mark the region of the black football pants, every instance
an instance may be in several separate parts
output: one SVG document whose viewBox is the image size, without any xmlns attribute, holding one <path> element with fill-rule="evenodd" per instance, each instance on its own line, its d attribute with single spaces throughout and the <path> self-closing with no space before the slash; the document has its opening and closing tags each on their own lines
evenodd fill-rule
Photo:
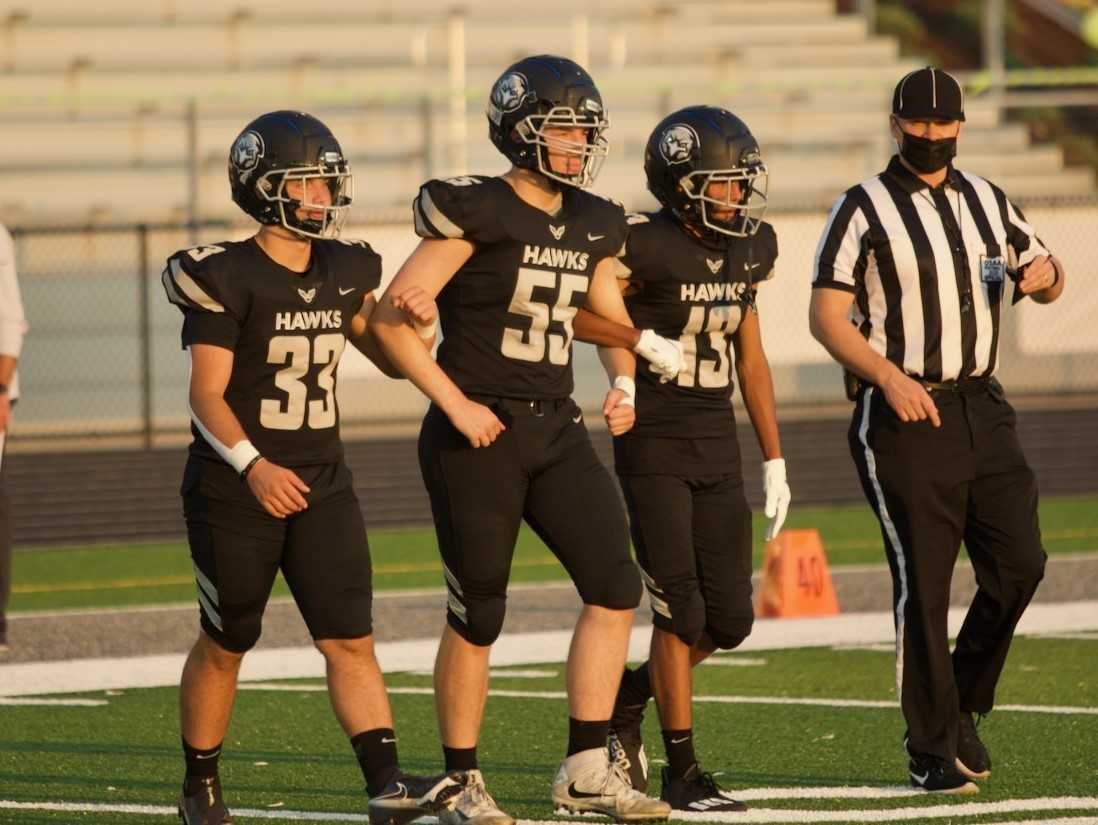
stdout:
<svg viewBox="0 0 1098 825">
<path fill-rule="evenodd" d="M 942 426 L 935 429 L 929 421 L 904 423 L 895 414 L 877 388 L 865 388 L 858 399 L 849 433 L 850 448 L 868 500 L 879 518 L 892 577 L 897 640 L 896 679 L 899 698 L 908 728 L 908 750 L 954 761 L 960 711 L 987 713 L 993 708 L 996 687 L 1016 625 L 1043 576 L 1045 560 L 1038 523 L 1036 478 L 1026 461 L 1015 431 L 1015 415 L 996 381 L 969 385 L 967 389 L 933 391 Z M 979 585 L 951 654 L 946 630 L 952 571 L 963 539 Z"/>
<path fill-rule="evenodd" d="M 571 399 L 537 402 L 473 397 L 492 407 L 507 427 L 489 447 L 473 448 L 439 408 L 432 404 L 424 420 L 419 441 L 420 466 L 431 503 L 448 592 L 448 621 L 457 633 L 476 646 L 491 645 L 502 630 L 512 556 L 521 522 L 525 520 L 564 565 L 584 603 L 614 609 L 635 609 L 642 593 L 639 574 L 631 556 L 625 513 L 612 478 L 592 447 L 578 407 Z"/>
</svg>

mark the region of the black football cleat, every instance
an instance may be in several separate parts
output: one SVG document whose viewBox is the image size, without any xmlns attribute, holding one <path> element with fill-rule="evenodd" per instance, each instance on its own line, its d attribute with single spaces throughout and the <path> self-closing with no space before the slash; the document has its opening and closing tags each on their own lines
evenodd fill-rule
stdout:
<svg viewBox="0 0 1098 825">
<path fill-rule="evenodd" d="M 178 805 L 178 814 L 183 825 L 234 825 L 230 813 L 224 802 L 219 777 L 210 777 L 194 778 L 190 781 L 198 786 L 192 794 L 182 793 Z"/>
<path fill-rule="evenodd" d="M 635 704 L 623 697 L 624 689 L 620 687 L 611 719 L 610 729 L 607 743 L 611 759 L 623 768 L 627 773 L 634 789 L 643 793 L 647 791 L 648 783 L 648 763 L 643 743 L 641 727 L 647 703 Z M 630 672 L 627 667 L 623 682 L 629 677 Z"/>
<path fill-rule="evenodd" d="M 467 783 L 467 777 L 464 771 L 453 771 L 430 777 L 422 777 L 398 773 L 382 791 L 368 801 L 368 812 L 371 825 L 403 825 L 421 816 L 435 814 L 453 805 Z"/>
<path fill-rule="evenodd" d="M 699 765 L 694 764 L 683 777 L 671 777 L 669 767 L 664 767 L 661 772 L 662 784 L 661 799 L 670 804 L 673 810 L 707 813 L 720 812 L 742 812 L 749 809 L 745 803 L 736 800 L 726 791 L 720 788 L 711 773 L 702 772 Z"/>
<path fill-rule="evenodd" d="M 958 731 L 956 767 L 966 777 L 973 780 L 982 780 L 990 777 L 992 763 L 988 750 L 977 733 L 977 722 L 974 721 L 971 713 L 962 710 Z"/>
</svg>

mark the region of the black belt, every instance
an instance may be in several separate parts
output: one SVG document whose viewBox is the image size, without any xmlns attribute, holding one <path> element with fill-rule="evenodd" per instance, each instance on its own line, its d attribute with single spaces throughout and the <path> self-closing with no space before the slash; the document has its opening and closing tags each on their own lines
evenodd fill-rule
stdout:
<svg viewBox="0 0 1098 825">
<path fill-rule="evenodd" d="M 522 399 L 477 395 L 469 395 L 471 399 L 494 409 L 500 409 L 512 414 L 523 414 L 542 418 L 546 413 L 558 410 L 572 403 L 569 397 L 553 399 Z"/>
<path fill-rule="evenodd" d="M 935 382 L 913 377 L 917 381 L 929 392 L 949 392 L 967 395 L 974 395 L 986 392 L 991 392 L 1001 397 L 1003 393 L 1000 383 L 993 377 L 971 377 L 963 379 L 952 379 L 947 381 Z M 856 400 L 863 389 L 875 386 L 863 380 L 848 370 L 844 370 L 844 381 L 847 397 L 851 400 Z"/>
<path fill-rule="evenodd" d="M 988 391 L 992 386 L 993 379 L 985 377 L 970 377 L 963 379 L 952 379 L 947 381 L 935 382 L 920 379 L 916 379 L 926 389 L 931 392 L 951 392 L 969 395 L 982 393 Z"/>
</svg>

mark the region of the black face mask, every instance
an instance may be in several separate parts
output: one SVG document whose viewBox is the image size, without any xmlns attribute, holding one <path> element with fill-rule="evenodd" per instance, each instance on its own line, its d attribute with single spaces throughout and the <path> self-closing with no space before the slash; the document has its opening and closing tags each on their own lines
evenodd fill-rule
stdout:
<svg viewBox="0 0 1098 825">
<path fill-rule="evenodd" d="M 904 132 L 900 150 L 902 157 L 918 172 L 925 174 L 933 173 L 945 168 L 956 155 L 956 137 L 933 140 Z"/>
</svg>

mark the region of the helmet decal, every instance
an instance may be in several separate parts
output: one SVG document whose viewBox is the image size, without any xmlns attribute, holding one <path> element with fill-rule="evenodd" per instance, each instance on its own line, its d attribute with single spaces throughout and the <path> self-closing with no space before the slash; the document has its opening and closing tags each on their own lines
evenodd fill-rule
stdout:
<svg viewBox="0 0 1098 825">
<path fill-rule="evenodd" d="M 663 132 L 659 142 L 661 154 L 669 164 L 683 163 L 690 159 L 699 142 L 698 135 L 692 127 L 686 124 L 679 123 L 671 125 Z"/>
<path fill-rule="evenodd" d="M 232 164 L 241 183 L 246 183 L 249 178 L 258 165 L 260 159 L 264 157 L 264 144 L 261 135 L 252 129 L 241 134 L 233 145 L 230 156 Z"/>
<path fill-rule="evenodd" d="M 529 86 L 527 78 L 520 72 L 512 72 L 500 78 L 491 92 L 489 110 L 494 122 L 498 123 L 503 114 L 515 111 L 522 103 L 528 91 Z"/>
</svg>

